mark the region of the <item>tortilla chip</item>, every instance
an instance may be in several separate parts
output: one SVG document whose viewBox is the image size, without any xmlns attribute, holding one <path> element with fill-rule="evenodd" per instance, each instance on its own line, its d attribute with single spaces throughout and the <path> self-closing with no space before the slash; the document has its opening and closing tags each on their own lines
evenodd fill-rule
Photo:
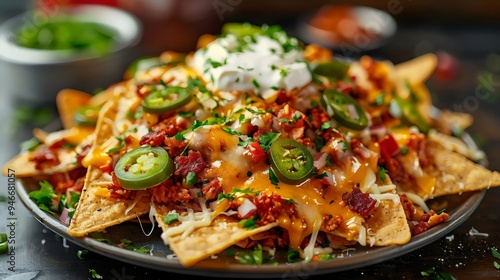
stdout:
<svg viewBox="0 0 500 280">
<path fill-rule="evenodd" d="M 166 236 L 162 234 L 162 238 L 165 244 L 169 246 L 171 250 L 175 253 L 182 266 L 187 267 L 193 266 L 200 261 L 209 257 L 214 254 L 219 253 L 242 240 L 277 226 L 277 222 L 256 228 L 252 229 L 245 229 L 238 225 L 238 221 L 227 217 L 217 216 L 212 222 L 210 226 L 202 227 L 195 229 L 192 233 L 185 237 L 180 234 L 173 236 Z M 155 205 L 155 214 L 157 221 L 164 232 L 171 227 L 163 221 L 163 218 L 169 211 L 167 207 Z"/>
<path fill-rule="evenodd" d="M 381 200 L 380 205 L 375 209 L 370 218 L 366 220 L 365 226 L 368 230 L 367 237 L 367 244 L 370 244 L 370 237 L 374 238 L 374 246 L 380 246 L 397 245 L 406 244 L 411 238 L 411 233 L 403 207 L 401 203 L 395 203 L 391 200 Z"/>
<path fill-rule="evenodd" d="M 437 143 L 433 142 L 430 146 L 430 154 L 433 154 L 434 167 L 431 171 L 437 178 L 436 185 L 432 194 L 433 197 L 485 189 L 492 187 L 496 187 L 500 186 L 500 173 L 496 171 L 491 171 L 481 165 L 474 162 L 468 159 L 464 156 L 456 152 L 448 150 Z"/>
<path fill-rule="evenodd" d="M 80 199 L 78 203 L 76 211 L 72 219 L 68 229 L 68 233 L 73 236 L 84 236 L 92 232 L 102 230 L 108 227 L 119 224 L 128 220 L 132 219 L 149 212 L 150 208 L 149 202 L 150 198 L 148 191 L 138 191 L 136 195 L 136 200 L 132 200 L 116 199 L 107 197 L 108 192 L 107 186 L 113 182 L 104 179 L 99 168 L 89 167 L 85 181 L 85 185 L 82 191 Z"/>
<path fill-rule="evenodd" d="M 83 236 L 94 231 L 98 231 L 134 218 L 149 212 L 150 208 L 149 202 L 151 197 L 147 191 L 138 191 L 135 200 L 130 200 L 111 198 L 107 186 L 112 183 L 111 179 L 104 176 L 100 168 L 90 165 L 88 169 L 83 190 L 74 215 L 68 229 L 68 233 L 73 236 Z M 110 101 L 104 105 L 101 110 L 95 132 L 95 136 L 92 148 L 99 147 L 110 138 L 112 138 L 113 133 L 111 125 L 103 120 L 106 118 L 115 119 L 116 115 L 116 106 L 115 101 Z"/>
<path fill-rule="evenodd" d="M 79 166 L 75 163 L 77 155 L 74 150 L 62 149 L 58 149 L 58 158 L 60 159 L 60 163 L 50 168 L 45 168 L 41 170 L 36 168 L 34 163 L 29 160 L 31 152 L 23 152 L 17 155 L 5 164 L 2 168 L 2 174 L 6 177 L 8 173 L 8 169 L 16 170 L 16 176 L 21 177 L 32 177 L 42 175 L 50 175 L 58 173 L 62 173 L 70 171 L 75 169 Z"/>
<path fill-rule="evenodd" d="M 68 129 L 75 126 L 73 119 L 76 111 L 83 106 L 87 105 L 92 96 L 90 94 L 80 91 L 72 89 L 63 89 L 57 94 L 56 101 L 57 108 L 61 119 L 62 123 L 64 129 Z"/>
<path fill-rule="evenodd" d="M 432 75 L 435 70 L 437 66 L 437 57 L 434 53 L 429 53 L 395 65 L 395 71 L 398 79 L 402 81 L 406 81 L 411 84 L 424 84 L 427 79 Z"/>
</svg>

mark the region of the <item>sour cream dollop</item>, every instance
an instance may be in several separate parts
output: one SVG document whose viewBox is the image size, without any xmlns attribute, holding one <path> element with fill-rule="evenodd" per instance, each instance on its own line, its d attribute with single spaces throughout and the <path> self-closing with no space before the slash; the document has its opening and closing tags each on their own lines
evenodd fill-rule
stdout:
<svg viewBox="0 0 500 280">
<path fill-rule="evenodd" d="M 207 86 L 213 90 L 228 91 L 253 91 L 265 98 L 269 97 L 276 93 L 278 89 L 284 89 L 290 91 L 296 88 L 301 88 L 312 81 L 312 76 L 310 72 L 302 50 L 297 48 L 286 51 L 278 41 L 265 35 L 256 35 L 244 41 L 231 34 L 215 40 L 202 49 L 195 51 L 193 62 L 193 67 L 203 78 L 207 82 Z"/>
</svg>

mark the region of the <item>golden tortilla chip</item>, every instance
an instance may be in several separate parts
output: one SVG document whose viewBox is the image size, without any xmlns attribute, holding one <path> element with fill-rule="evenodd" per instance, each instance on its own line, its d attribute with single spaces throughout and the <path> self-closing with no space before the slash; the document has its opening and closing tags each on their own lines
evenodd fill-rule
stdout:
<svg viewBox="0 0 500 280">
<path fill-rule="evenodd" d="M 76 111 L 83 106 L 87 105 L 92 96 L 90 94 L 80 91 L 72 89 L 63 89 L 57 94 L 56 99 L 56 103 L 57 107 L 61 120 L 64 129 L 68 129 L 75 126 L 73 119 Z"/>
<path fill-rule="evenodd" d="M 433 74 L 437 66 L 437 57 L 434 53 L 429 53 L 395 65 L 395 71 L 398 79 L 402 81 L 406 81 L 411 84 L 424 84 L 427 79 Z"/>
<path fill-rule="evenodd" d="M 2 168 L 2 174 L 6 177 L 8 173 L 8 169 L 16 170 L 16 176 L 21 177 L 32 177 L 42 175 L 50 175 L 58 173 L 62 173 L 70 171 L 75 169 L 79 166 L 75 163 L 77 154 L 74 150 L 62 149 L 58 149 L 58 158 L 61 160 L 59 164 L 49 168 L 40 169 L 36 169 L 34 162 L 29 160 L 31 152 L 23 152 L 17 155 L 5 164 Z"/>
<path fill-rule="evenodd" d="M 411 233 L 404 210 L 401 203 L 396 203 L 391 200 L 382 200 L 377 208 L 373 212 L 371 217 L 366 220 L 365 226 L 367 229 L 367 244 L 372 243 L 371 237 L 373 240 L 373 245 L 378 246 L 398 245 L 405 244 L 411 239 Z"/>
<path fill-rule="evenodd" d="M 93 167 L 89 167 L 85 181 L 85 185 L 82 191 L 80 199 L 78 203 L 77 208 L 68 229 L 68 233 L 73 236 L 84 236 L 92 232 L 102 230 L 111 226 L 116 225 L 149 212 L 150 208 L 149 203 L 150 197 L 148 191 L 138 191 L 135 200 L 116 199 L 109 197 L 110 193 L 107 187 L 112 182 L 105 180 L 102 176 L 102 172 L 97 168 Z"/>
<path fill-rule="evenodd" d="M 185 267 L 189 267 L 215 254 L 219 253 L 242 240 L 277 226 L 277 222 L 256 228 L 252 229 L 245 229 L 238 225 L 238 221 L 227 217 L 217 216 L 209 226 L 202 227 L 195 229 L 187 236 L 180 234 L 172 236 L 166 236 L 162 233 L 162 238 L 165 244 L 169 246 L 171 250 L 175 253 L 180 263 Z M 166 207 L 155 205 L 155 214 L 157 221 L 164 232 L 171 227 L 163 221 L 163 217 L 168 214 L 169 210 Z"/>
<path fill-rule="evenodd" d="M 109 189 L 106 187 L 112 183 L 110 176 L 104 176 L 99 167 L 91 165 L 88 169 L 83 190 L 74 215 L 68 229 L 68 233 L 73 236 L 84 236 L 91 232 L 98 231 L 134 218 L 149 212 L 150 208 L 149 202 L 151 197 L 147 191 L 137 191 L 135 200 L 131 200 L 112 198 L 111 199 Z M 110 123 L 103 121 L 106 118 L 115 119 L 116 115 L 116 105 L 114 101 L 110 101 L 104 105 L 100 113 L 95 133 L 96 135 L 92 147 L 99 147 L 110 138 L 114 137 Z M 93 153 L 93 149 L 89 153 Z"/>
<path fill-rule="evenodd" d="M 464 156 L 456 152 L 449 150 L 434 142 L 430 147 L 430 152 L 433 156 L 434 166 L 434 170 L 432 171 L 437 178 L 436 185 L 432 194 L 433 197 L 485 189 L 492 187 L 496 187 L 500 186 L 500 173 L 496 171 L 491 171 L 481 165 L 474 162 L 468 159 Z"/>
</svg>

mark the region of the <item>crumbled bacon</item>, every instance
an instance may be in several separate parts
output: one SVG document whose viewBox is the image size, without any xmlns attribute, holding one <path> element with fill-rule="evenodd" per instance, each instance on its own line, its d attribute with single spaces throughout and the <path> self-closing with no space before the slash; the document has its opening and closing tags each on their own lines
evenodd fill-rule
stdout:
<svg viewBox="0 0 500 280">
<path fill-rule="evenodd" d="M 164 143 L 165 135 L 165 131 L 161 130 L 157 130 L 159 131 L 152 131 L 148 133 L 141 137 L 139 144 L 141 145 L 160 146 Z"/>
<path fill-rule="evenodd" d="M 183 152 L 187 145 L 187 142 L 182 140 L 178 140 L 173 137 L 167 137 L 164 139 L 164 143 L 166 147 L 167 152 L 169 153 L 170 157 L 174 158 L 180 156 Z"/>
<path fill-rule="evenodd" d="M 179 156 L 174 159 L 176 167 L 174 174 L 178 176 L 186 177 L 188 173 L 192 172 L 198 175 L 199 174 L 208 167 L 208 165 L 203 158 L 202 154 L 198 151 L 190 150 L 187 156 Z"/>
<path fill-rule="evenodd" d="M 177 133 L 187 129 L 187 122 L 184 121 L 178 122 L 178 115 L 174 114 L 172 113 L 174 112 L 171 112 L 161 115 L 162 120 L 157 124 L 152 127 L 152 131 L 161 132 L 163 132 L 165 136 L 171 137 L 176 135 Z"/>
<path fill-rule="evenodd" d="M 430 210 L 430 212 L 421 216 L 419 222 L 413 226 L 412 233 L 412 235 L 417 235 L 428 230 L 429 229 L 449 219 L 449 214 L 445 213 L 445 212 L 438 214 L 433 210 Z"/>
<path fill-rule="evenodd" d="M 118 199 L 127 199 L 127 200 L 136 198 L 135 197 L 136 191 L 123 189 L 120 185 L 118 181 L 114 172 L 111 173 L 112 179 L 112 183 L 107 186 L 110 192 L 111 198 Z"/>
<path fill-rule="evenodd" d="M 377 201 L 369 196 L 369 194 L 362 192 L 358 187 L 354 187 L 352 192 L 347 192 L 342 195 L 342 198 L 345 204 L 353 211 L 361 215 L 365 219 L 369 217 L 370 212 L 374 209 Z"/>
<path fill-rule="evenodd" d="M 181 202 L 186 203 L 194 199 L 195 199 L 188 189 L 184 188 L 178 183 L 173 184 L 173 180 L 169 179 L 161 184 L 157 186 L 148 189 L 152 197 L 152 202 L 166 203 L 175 202 Z"/>
<path fill-rule="evenodd" d="M 327 237 L 325 232 L 321 231 L 319 231 L 317 237 L 315 241 L 315 247 L 319 247 L 323 248 L 328 247 L 329 243 L 329 241 Z M 309 245 L 310 239 L 311 236 L 309 235 L 302 240 L 300 247 L 303 249 Z"/>
<path fill-rule="evenodd" d="M 275 222 L 279 215 L 285 215 L 289 217 L 295 216 L 297 211 L 295 203 L 287 202 L 279 195 L 274 193 L 270 194 L 267 194 L 263 192 L 258 195 L 253 199 L 253 203 L 257 206 L 257 214 L 259 218 L 257 224 L 262 225 Z"/>
<path fill-rule="evenodd" d="M 323 220 L 322 229 L 327 232 L 331 232 L 335 230 L 343 221 L 343 217 L 340 215 L 334 215 L 336 216 L 330 215 L 325 215 L 324 217 L 323 215 Z"/>
<path fill-rule="evenodd" d="M 45 146 L 42 146 L 34 151 L 32 155 L 29 157 L 29 161 L 34 163 L 36 169 L 41 170 L 52 167 L 57 166 L 60 162 L 59 158 L 58 157 L 57 150 L 49 148 Z"/>
<path fill-rule="evenodd" d="M 213 200 L 217 199 L 218 196 L 223 190 L 220 180 L 217 178 L 212 178 L 208 183 L 203 185 L 201 189 L 201 191 L 206 200 Z"/>
</svg>

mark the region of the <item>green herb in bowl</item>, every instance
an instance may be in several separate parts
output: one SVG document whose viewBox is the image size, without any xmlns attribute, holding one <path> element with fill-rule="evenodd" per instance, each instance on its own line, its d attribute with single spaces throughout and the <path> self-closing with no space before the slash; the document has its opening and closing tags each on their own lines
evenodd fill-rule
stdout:
<svg viewBox="0 0 500 280">
<path fill-rule="evenodd" d="M 20 46 L 28 48 L 48 50 L 85 50 L 90 51 L 96 54 L 102 55 L 110 51 L 113 45 L 116 41 L 117 32 L 112 28 L 99 23 L 76 20 L 69 17 L 54 17 L 41 24 L 33 25 L 23 25 L 16 34 L 16 43 Z"/>
</svg>

